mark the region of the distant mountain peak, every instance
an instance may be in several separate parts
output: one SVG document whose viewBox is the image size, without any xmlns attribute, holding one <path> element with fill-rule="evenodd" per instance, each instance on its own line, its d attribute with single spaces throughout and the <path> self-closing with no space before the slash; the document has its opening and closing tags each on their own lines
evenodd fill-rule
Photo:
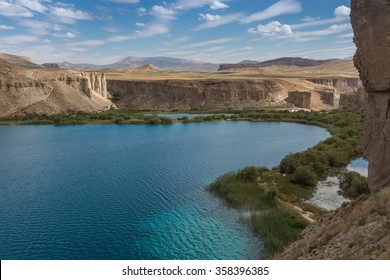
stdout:
<svg viewBox="0 0 390 280">
<path fill-rule="evenodd" d="M 232 69 L 242 68 L 265 67 L 279 65 L 287 66 L 291 66 L 308 67 L 321 65 L 327 63 L 341 60 L 337 59 L 317 60 L 307 58 L 297 57 L 284 57 L 260 62 L 254 62 L 250 61 L 246 63 L 243 61 L 239 63 L 235 64 L 221 64 L 218 69 L 219 71 L 223 70 Z"/>
<path fill-rule="evenodd" d="M 208 63 L 205 62 L 186 59 L 160 56 L 152 57 L 142 57 L 128 56 L 112 64 L 104 65 L 80 64 L 74 64 L 66 62 L 58 63 L 61 68 L 72 69 L 83 69 L 106 68 L 133 68 L 140 67 L 146 65 L 152 65 L 157 68 L 162 69 L 176 70 L 191 71 L 216 71 L 218 68 L 218 64 Z"/>
</svg>

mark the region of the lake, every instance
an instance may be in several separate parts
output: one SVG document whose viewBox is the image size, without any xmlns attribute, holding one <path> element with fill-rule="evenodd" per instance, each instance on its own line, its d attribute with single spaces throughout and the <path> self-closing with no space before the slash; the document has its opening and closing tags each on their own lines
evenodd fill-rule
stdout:
<svg viewBox="0 0 390 280">
<path fill-rule="evenodd" d="M 82 125 L 0 126 L 0 259 L 207 259 L 253 259 L 262 258 L 262 245 L 243 221 L 240 212 L 226 207 L 222 201 L 205 191 L 206 186 L 224 173 L 251 165 L 272 167 L 277 165 L 286 154 L 304 150 L 329 136 L 327 131 L 319 127 L 290 123 L 266 122 L 223 122 L 158 125 Z"/>
</svg>

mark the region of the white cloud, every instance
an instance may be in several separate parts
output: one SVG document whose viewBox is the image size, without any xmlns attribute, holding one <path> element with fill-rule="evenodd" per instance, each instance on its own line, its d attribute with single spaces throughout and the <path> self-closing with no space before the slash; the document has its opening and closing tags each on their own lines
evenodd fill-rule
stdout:
<svg viewBox="0 0 390 280">
<path fill-rule="evenodd" d="M 29 29 L 31 33 L 35 34 L 39 34 L 41 35 L 49 33 L 49 31 L 56 28 L 60 28 L 56 25 L 51 24 L 53 23 L 43 21 L 31 20 L 23 20 L 19 22 L 19 25 L 25 27 Z"/>
<path fill-rule="evenodd" d="M 0 25 L 0 30 L 13 30 L 16 28 L 14 26 L 2 25 Z"/>
<path fill-rule="evenodd" d="M 305 16 L 302 20 L 304 22 L 313 22 L 319 20 L 321 19 L 318 17 L 314 18 L 309 16 Z"/>
<path fill-rule="evenodd" d="M 119 29 L 117 27 L 109 26 L 107 27 L 105 27 L 104 30 L 111 33 L 115 33 L 119 32 Z"/>
<path fill-rule="evenodd" d="M 103 45 L 107 42 L 103 40 L 86 40 L 82 41 L 73 43 L 71 44 L 75 46 L 94 47 L 98 46 Z"/>
<path fill-rule="evenodd" d="M 201 16 L 197 19 L 201 20 L 212 21 L 216 21 L 221 19 L 221 16 L 219 15 L 204 14 L 200 13 L 199 16 Z"/>
<path fill-rule="evenodd" d="M 180 10 L 187 10 L 191 9 L 198 8 L 208 5 L 212 5 L 215 1 L 216 0 L 177 0 L 176 2 L 172 4 L 175 9 Z"/>
<path fill-rule="evenodd" d="M 184 48 L 193 48 L 202 47 L 210 45 L 221 44 L 227 43 L 232 41 L 236 41 L 236 39 L 232 38 L 219 38 L 221 39 L 217 39 L 200 42 L 185 46 Z"/>
<path fill-rule="evenodd" d="M 230 7 L 224 3 L 223 3 L 219 1 L 214 1 L 210 7 L 212 10 L 225 9 Z"/>
<path fill-rule="evenodd" d="M 316 18 L 312 18 L 308 17 L 312 20 L 307 20 L 303 23 L 295 24 L 290 26 L 294 29 L 297 29 L 316 26 L 333 24 L 340 23 L 350 20 L 349 19 L 350 8 L 349 8 L 345 6 L 338 6 L 334 11 L 334 13 L 335 17 L 333 18 L 322 19 Z"/>
<path fill-rule="evenodd" d="M 334 13 L 335 17 L 345 17 L 343 18 L 347 17 L 348 18 L 350 14 L 351 9 L 350 8 L 343 5 L 342 5 L 340 6 L 339 6 L 335 9 Z"/>
<path fill-rule="evenodd" d="M 137 25 L 135 26 L 141 27 L 145 26 L 145 23 L 138 22 L 137 21 L 135 25 Z"/>
<path fill-rule="evenodd" d="M 32 17 L 34 16 L 32 12 L 26 8 L 20 5 L 12 3 L 8 1 L 0 1 L 0 16 L 11 17 Z"/>
<path fill-rule="evenodd" d="M 110 2 L 123 3 L 128 4 L 132 4 L 139 3 L 139 0 L 109 0 Z"/>
<path fill-rule="evenodd" d="M 31 10 L 36 12 L 43 13 L 47 11 L 48 9 L 48 8 L 40 3 L 43 1 L 35 0 L 16 0 L 15 2 L 20 5 L 25 7 Z M 46 0 L 45 2 L 47 2 Z"/>
<path fill-rule="evenodd" d="M 113 36 L 109 38 L 108 37 L 108 41 L 113 42 L 119 42 L 126 41 L 132 38 L 130 37 L 132 36 L 119 35 L 117 36 Z"/>
<path fill-rule="evenodd" d="M 138 7 L 140 8 L 136 8 L 138 9 L 136 10 L 138 15 L 141 16 L 143 16 L 147 14 L 147 9 L 146 9 L 142 7 Z"/>
<path fill-rule="evenodd" d="M 77 36 L 73 33 L 71 32 L 67 32 L 63 34 L 53 34 L 54 37 L 62 38 L 67 39 L 72 39 L 76 37 Z"/>
<path fill-rule="evenodd" d="M 337 25 L 335 24 L 325 29 L 309 31 L 302 32 L 293 30 L 292 26 L 286 24 L 282 24 L 278 21 L 273 21 L 265 25 L 259 25 L 255 28 L 250 28 L 247 32 L 254 34 L 258 34 L 264 37 L 274 38 L 281 39 L 290 39 L 296 41 L 308 41 L 317 40 L 323 37 L 335 34 L 341 33 L 351 28 L 352 27 L 348 24 Z"/>
<path fill-rule="evenodd" d="M 91 15 L 87 12 L 82 11 L 80 10 L 76 10 L 72 7 L 52 7 L 51 11 L 51 15 L 57 20 L 64 23 L 70 24 L 74 24 L 78 20 L 92 20 L 92 15 Z"/>
<path fill-rule="evenodd" d="M 174 10 L 157 5 L 154 5 L 151 9 L 149 13 L 153 16 L 161 20 L 174 20 L 175 18 L 175 14 Z"/>
<path fill-rule="evenodd" d="M 184 37 L 180 37 L 173 40 L 174 43 L 183 43 L 188 41 L 192 38 L 189 36 L 182 36 Z"/>
<path fill-rule="evenodd" d="M 252 28 L 248 30 L 249 33 L 256 34 L 261 34 L 262 36 L 269 37 L 273 37 L 281 35 L 283 36 L 287 36 L 293 34 L 292 30 L 290 26 L 286 24 L 282 24 L 278 21 L 272 21 L 265 25 L 259 25 L 255 28 Z"/>
<path fill-rule="evenodd" d="M 219 15 L 201 14 L 199 14 L 200 16 L 199 20 L 205 20 L 206 22 L 197 26 L 194 30 L 200 30 L 218 27 L 219 26 L 231 23 L 231 22 L 238 21 L 242 16 L 242 14 L 231 14 L 223 16 Z"/>
<path fill-rule="evenodd" d="M 13 36 L 9 36 L 1 38 L 1 42 L 7 44 L 12 45 L 16 45 L 28 43 L 35 42 L 39 40 L 39 38 L 38 36 L 28 35 L 11 35 Z"/>
<path fill-rule="evenodd" d="M 355 35 L 354 34 L 353 32 L 349 32 L 351 33 L 343 34 L 336 37 L 340 38 L 351 38 Z"/>
<path fill-rule="evenodd" d="M 158 35 L 164 35 L 169 33 L 170 29 L 168 23 L 160 22 L 151 22 L 153 23 L 146 24 L 144 29 L 142 30 L 138 30 L 135 35 L 131 37 L 132 39 L 139 38 L 145 38 L 152 37 Z"/>
<path fill-rule="evenodd" d="M 284 14 L 291 14 L 300 12 L 302 9 L 300 2 L 296 0 L 280 0 L 263 11 L 250 15 L 242 19 L 241 20 L 242 23 L 249 23 L 257 21 L 260 21 L 274 17 Z"/>
<path fill-rule="evenodd" d="M 295 24 L 291 25 L 292 28 L 297 29 L 310 27 L 317 26 L 326 25 L 344 22 L 345 20 L 345 18 L 340 17 L 337 17 L 333 18 L 319 20 L 309 21 L 302 23 Z"/>
</svg>

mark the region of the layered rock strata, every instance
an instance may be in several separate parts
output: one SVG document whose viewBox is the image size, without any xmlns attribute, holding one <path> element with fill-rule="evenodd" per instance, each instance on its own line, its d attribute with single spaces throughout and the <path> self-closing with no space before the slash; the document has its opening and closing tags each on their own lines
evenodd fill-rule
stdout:
<svg viewBox="0 0 390 280">
<path fill-rule="evenodd" d="M 295 91 L 302 92 L 308 91 L 312 93 L 311 105 L 311 109 L 316 110 L 333 108 L 332 106 L 323 102 L 321 93 L 314 89 L 317 85 L 304 80 L 260 79 L 215 80 L 123 80 L 108 80 L 108 91 L 113 95 L 116 105 L 120 108 L 157 109 L 174 109 L 185 110 L 199 108 L 233 108 L 237 109 L 246 108 L 293 108 L 295 106 L 287 100 L 289 92 Z M 319 91 L 331 91 L 330 88 L 318 86 Z M 308 105 L 302 108 L 309 107 Z"/>
<path fill-rule="evenodd" d="M 358 70 L 364 86 L 368 94 L 367 115 L 364 137 L 363 147 L 365 156 L 369 162 L 368 178 L 371 191 L 375 192 L 385 187 L 390 187 L 390 0 L 352 0 L 351 5 L 351 20 L 353 28 L 355 34 L 354 41 L 357 47 L 357 51 L 354 57 L 354 63 Z"/>
<path fill-rule="evenodd" d="M 69 111 L 102 111 L 114 107 L 113 103 L 108 99 L 109 95 L 105 75 L 100 73 L 90 73 L 49 69 L 25 68 L 0 60 L 0 116 L 4 116 L 20 114 L 54 114 L 63 113 Z"/>
<path fill-rule="evenodd" d="M 294 91 L 288 93 L 288 98 L 285 100 L 288 102 L 299 108 L 311 109 L 311 92 L 304 92 Z"/>
</svg>

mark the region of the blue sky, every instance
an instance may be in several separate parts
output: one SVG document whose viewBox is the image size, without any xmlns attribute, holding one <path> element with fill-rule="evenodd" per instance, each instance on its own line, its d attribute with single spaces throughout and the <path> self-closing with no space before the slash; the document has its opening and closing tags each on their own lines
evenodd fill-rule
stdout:
<svg viewBox="0 0 390 280">
<path fill-rule="evenodd" d="M 355 51 L 351 26 L 349 21 L 350 1 L 322 0 L 170 0 L 163 1 L 151 0 L 94 0 L 77 1 L 65 0 L 61 1 L 47 0 L 0 0 L 0 52 L 29 56 L 39 63 L 65 61 L 104 64 L 112 63 L 127 56 L 165 56 L 185 58 L 217 63 L 238 62 L 242 60 L 266 60 L 286 56 L 298 56 L 318 59 L 351 57 Z"/>
</svg>

